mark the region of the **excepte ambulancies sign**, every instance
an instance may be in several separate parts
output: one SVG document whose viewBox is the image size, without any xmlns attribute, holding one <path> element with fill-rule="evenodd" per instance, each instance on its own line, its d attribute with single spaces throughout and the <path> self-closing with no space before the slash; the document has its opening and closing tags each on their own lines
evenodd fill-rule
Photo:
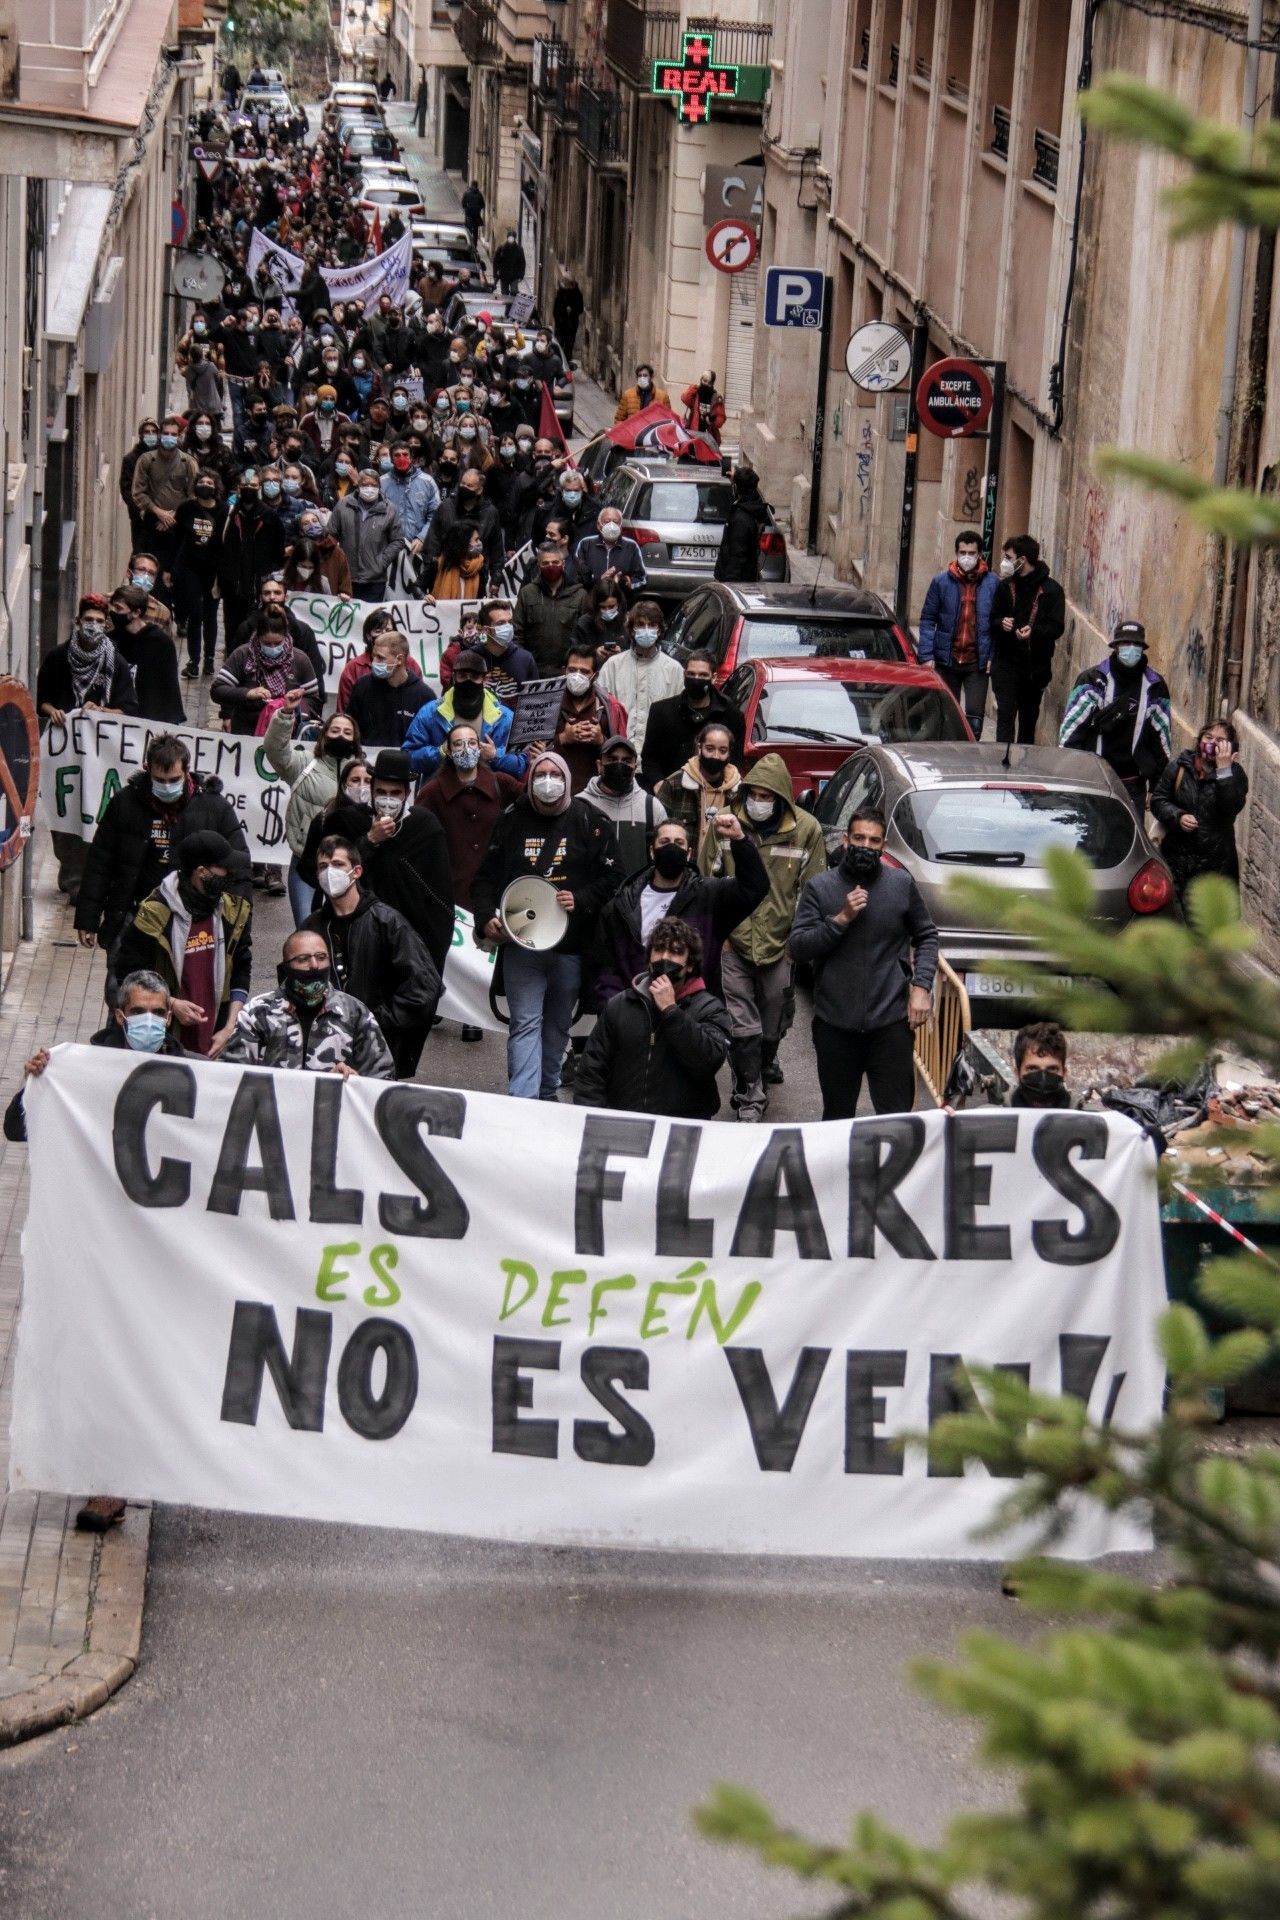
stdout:
<svg viewBox="0 0 1280 1920">
<path fill-rule="evenodd" d="M 987 1557 L 1008 1547 L 974 1537 L 1009 1487 L 977 1467 L 951 1478 L 894 1444 L 953 1405 L 956 1356 L 1015 1369 L 1044 1391 L 1068 1390 L 1134 1428 L 1158 1416 L 1164 1377 L 1151 1330 L 1164 1297 L 1152 1150 L 1137 1128 L 1115 1116 L 1061 1112 L 934 1113 L 753 1130 L 555 1106 L 539 1108 L 495 1096 L 68 1048 L 28 1090 L 32 1177 L 12 1432 L 13 1484 L 528 1541 L 781 1553 L 917 1557 Z M 1084 1510 L 1063 1550 L 1079 1555 L 1150 1544 L 1127 1518 Z M 66 1207 L 67 1165 L 77 1167 L 76 1207 Z"/>
</svg>

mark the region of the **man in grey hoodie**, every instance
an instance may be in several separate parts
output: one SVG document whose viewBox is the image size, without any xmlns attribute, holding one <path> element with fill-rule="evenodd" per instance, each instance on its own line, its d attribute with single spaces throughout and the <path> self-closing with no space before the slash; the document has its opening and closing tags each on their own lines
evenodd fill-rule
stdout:
<svg viewBox="0 0 1280 1920">
<path fill-rule="evenodd" d="M 580 797 L 614 823 L 619 849 L 618 869 L 622 879 L 648 865 L 653 832 L 669 817 L 662 802 L 639 786 L 636 777 L 638 758 L 636 747 L 621 733 L 603 741 L 596 774 L 582 790 Z"/>
<path fill-rule="evenodd" d="M 881 866 L 886 826 L 882 815 L 865 809 L 854 813 L 846 830 L 843 856 L 838 866 L 812 879 L 802 893 L 790 939 L 790 953 L 797 962 L 812 962 L 815 972 L 813 1037 L 825 1119 L 853 1119 L 865 1076 L 876 1113 L 907 1112 L 914 1106 L 915 1084 L 912 1034 L 929 1016 L 939 948 L 937 930 L 913 878 L 900 866 Z"/>
</svg>

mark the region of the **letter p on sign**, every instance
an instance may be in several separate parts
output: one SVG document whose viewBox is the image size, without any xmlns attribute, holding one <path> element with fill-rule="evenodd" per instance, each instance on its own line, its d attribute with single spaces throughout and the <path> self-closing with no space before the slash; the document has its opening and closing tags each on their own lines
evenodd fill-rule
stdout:
<svg viewBox="0 0 1280 1920">
<path fill-rule="evenodd" d="M 816 329 L 821 325 L 823 315 L 824 277 L 820 270 L 773 267 L 767 269 L 764 308 L 765 325 L 777 327 Z"/>
</svg>

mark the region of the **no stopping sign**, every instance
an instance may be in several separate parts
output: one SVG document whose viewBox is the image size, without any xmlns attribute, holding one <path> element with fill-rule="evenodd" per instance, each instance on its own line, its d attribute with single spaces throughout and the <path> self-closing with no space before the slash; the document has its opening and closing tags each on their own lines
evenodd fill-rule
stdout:
<svg viewBox="0 0 1280 1920">
<path fill-rule="evenodd" d="M 917 388 L 916 403 L 921 425 L 936 436 L 947 438 L 967 437 L 981 432 L 989 419 L 993 401 L 992 382 L 985 369 L 974 361 L 950 357 L 937 362 L 926 370 Z"/>
</svg>

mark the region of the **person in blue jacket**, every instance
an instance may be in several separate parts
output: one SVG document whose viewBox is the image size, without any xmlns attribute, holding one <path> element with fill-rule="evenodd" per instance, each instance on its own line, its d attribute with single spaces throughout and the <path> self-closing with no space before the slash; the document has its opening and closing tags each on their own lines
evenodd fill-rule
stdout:
<svg viewBox="0 0 1280 1920">
<path fill-rule="evenodd" d="M 486 663 L 481 654 L 469 648 L 458 655 L 453 666 L 453 683 L 441 697 L 422 707 L 413 718 L 402 745 L 415 773 L 426 778 L 437 772 L 450 728 L 458 721 L 465 721 L 478 728 L 482 761 L 492 771 L 523 780 L 526 770 L 526 755 L 520 751 L 506 751 L 514 714 L 485 687 Z"/>
<path fill-rule="evenodd" d="M 980 535 L 968 529 L 956 535 L 954 562 L 931 579 L 919 621 L 918 659 L 922 665 L 932 665 L 962 705 L 976 740 L 982 737 L 989 678 L 991 647 L 990 613 L 998 582 L 982 557 Z"/>
</svg>

